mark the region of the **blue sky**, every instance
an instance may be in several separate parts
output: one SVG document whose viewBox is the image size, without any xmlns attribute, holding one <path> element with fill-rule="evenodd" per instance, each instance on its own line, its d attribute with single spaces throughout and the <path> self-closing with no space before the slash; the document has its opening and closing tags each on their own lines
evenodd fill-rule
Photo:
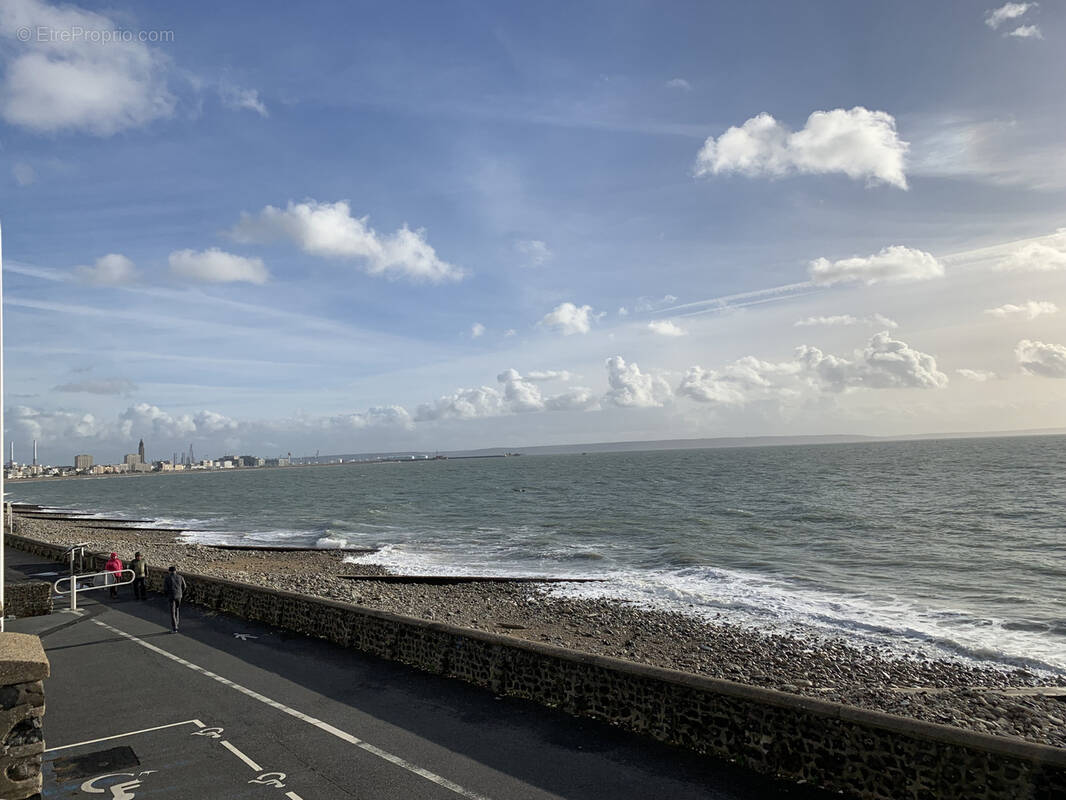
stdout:
<svg viewBox="0 0 1066 800">
<path fill-rule="evenodd" d="M 51 3 L 11 0 L 0 7 L 0 215 L 4 237 L 5 433 L 24 456 L 35 437 L 46 460 L 68 464 L 76 451 L 116 460 L 143 436 L 156 459 L 194 443 L 199 453 L 347 452 L 745 434 L 890 433 L 1066 427 L 1066 145 L 1063 141 L 1066 9 L 1051 3 L 736 4 L 228 3 Z"/>
</svg>

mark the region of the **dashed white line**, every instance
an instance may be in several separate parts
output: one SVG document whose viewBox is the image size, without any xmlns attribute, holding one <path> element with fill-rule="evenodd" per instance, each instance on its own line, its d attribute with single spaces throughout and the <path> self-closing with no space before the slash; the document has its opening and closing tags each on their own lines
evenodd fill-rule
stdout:
<svg viewBox="0 0 1066 800">
<path fill-rule="evenodd" d="M 228 741 L 224 740 L 219 743 L 233 753 L 255 772 L 262 772 L 263 768 Z"/>
<path fill-rule="evenodd" d="M 291 800 L 302 800 L 302 798 L 294 792 L 287 792 L 285 796 Z"/>
<path fill-rule="evenodd" d="M 141 730 L 125 733 L 115 735 L 52 748 L 48 748 L 43 752 L 53 752 L 101 742 L 165 729 L 189 724 L 193 724 L 203 728 L 203 724 L 198 720 L 188 720 L 185 721 L 158 726 Z"/>
<path fill-rule="evenodd" d="M 408 761 L 327 723 L 290 707 L 186 660 L 159 647 L 97 619 L 92 619 L 95 624 L 218 682 L 293 717 L 297 718 L 411 773 L 419 776 L 470 800 L 490 800 L 488 798 Z"/>
</svg>

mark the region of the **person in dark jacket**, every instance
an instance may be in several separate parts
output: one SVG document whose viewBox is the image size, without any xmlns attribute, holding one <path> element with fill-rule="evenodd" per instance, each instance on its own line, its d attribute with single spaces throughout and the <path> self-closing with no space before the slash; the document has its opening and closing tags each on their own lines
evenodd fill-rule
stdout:
<svg viewBox="0 0 1066 800">
<path fill-rule="evenodd" d="M 128 568 L 134 572 L 133 588 L 135 599 L 147 600 L 146 579 L 146 573 L 147 563 L 140 552 L 136 552 L 133 560 L 129 563 Z"/>
<path fill-rule="evenodd" d="M 186 582 L 183 576 L 176 571 L 176 566 L 171 565 L 164 581 L 164 592 L 170 603 L 172 630 L 173 634 L 178 631 L 180 611 L 180 605 L 186 586 Z"/>
</svg>

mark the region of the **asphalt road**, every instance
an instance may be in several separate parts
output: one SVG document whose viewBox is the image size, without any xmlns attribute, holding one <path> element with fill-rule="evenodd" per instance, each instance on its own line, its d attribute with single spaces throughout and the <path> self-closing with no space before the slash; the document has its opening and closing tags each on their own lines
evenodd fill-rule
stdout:
<svg viewBox="0 0 1066 800">
<path fill-rule="evenodd" d="M 108 600 L 104 589 L 79 595 L 80 614 L 57 610 L 51 616 L 8 621 L 7 630 L 41 635 L 53 672 L 46 685 L 44 798 L 123 800 L 139 798 L 305 800 L 340 800 L 347 798 L 542 800 L 561 797 L 576 800 L 673 798 L 699 800 L 821 799 L 830 795 L 771 781 L 718 761 L 664 746 L 592 721 L 582 720 L 322 642 L 184 606 L 180 633 L 170 633 L 168 609 L 159 594 L 139 603 L 126 585 L 119 600 Z M 26 574 L 57 572 L 62 568 L 9 550 L 12 568 Z"/>
</svg>

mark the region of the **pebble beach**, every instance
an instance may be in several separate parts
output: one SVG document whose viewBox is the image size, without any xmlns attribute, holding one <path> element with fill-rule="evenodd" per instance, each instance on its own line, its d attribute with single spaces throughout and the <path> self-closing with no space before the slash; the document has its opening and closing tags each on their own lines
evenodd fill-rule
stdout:
<svg viewBox="0 0 1066 800">
<path fill-rule="evenodd" d="M 655 611 L 616 601 L 551 597 L 544 584 L 484 582 L 441 585 L 351 580 L 342 576 L 390 574 L 386 569 L 361 558 L 360 563 L 346 563 L 343 550 L 285 552 L 223 549 L 208 545 L 182 543 L 177 532 L 75 521 L 18 517 L 15 529 L 17 534 L 62 545 L 85 541 L 93 551 L 116 551 L 126 561 L 139 549 L 152 565 L 177 565 L 179 570 L 316 596 L 395 613 L 626 660 L 824 699 L 995 735 L 1012 736 L 1058 747 L 1066 747 L 1066 696 L 1053 691 L 1066 685 L 1066 677 L 990 667 L 853 645 L 837 639 L 775 633 L 668 612 Z"/>
</svg>

